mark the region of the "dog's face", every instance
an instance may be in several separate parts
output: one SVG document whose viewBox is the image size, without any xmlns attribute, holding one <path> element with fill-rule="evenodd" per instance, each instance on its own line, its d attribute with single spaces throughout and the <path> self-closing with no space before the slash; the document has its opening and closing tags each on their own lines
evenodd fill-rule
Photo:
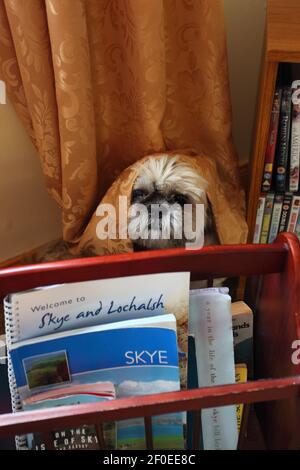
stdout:
<svg viewBox="0 0 300 470">
<path fill-rule="evenodd" d="M 129 233 L 139 233 L 138 238 L 132 240 L 135 251 L 143 250 L 169 248 L 185 246 L 187 241 L 192 241 L 189 231 L 195 229 L 195 204 L 204 204 L 205 224 L 205 244 L 217 243 L 210 207 L 206 194 L 207 183 L 202 176 L 177 156 L 172 157 L 162 156 L 148 159 L 141 168 L 139 175 L 134 183 L 129 214 Z M 183 226 L 185 220 L 184 213 L 187 207 L 192 207 L 192 227 Z M 142 204 L 146 209 L 137 219 L 136 214 L 137 207 Z M 162 235 L 167 228 L 166 223 L 169 227 L 169 236 L 166 240 Z"/>
</svg>

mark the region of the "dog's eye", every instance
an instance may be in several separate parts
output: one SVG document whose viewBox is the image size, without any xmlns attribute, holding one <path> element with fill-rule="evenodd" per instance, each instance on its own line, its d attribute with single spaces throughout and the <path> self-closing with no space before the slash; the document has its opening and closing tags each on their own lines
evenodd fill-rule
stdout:
<svg viewBox="0 0 300 470">
<path fill-rule="evenodd" d="M 139 199 L 145 196 L 145 194 L 146 194 L 144 190 L 140 189 L 134 189 L 132 192 L 132 198 L 133 200 L 138 199 Z"/>
<path fill-rule="evenodd" d="M 183 194 L 177 193 L 178 194 L 174 194 L 171 199 L 172 199 L 171 202 L 174 203 L 178 204 L 182 206 L 187 203 L 188 203 L 188 198 L 187 196 Z"/>
</svg>

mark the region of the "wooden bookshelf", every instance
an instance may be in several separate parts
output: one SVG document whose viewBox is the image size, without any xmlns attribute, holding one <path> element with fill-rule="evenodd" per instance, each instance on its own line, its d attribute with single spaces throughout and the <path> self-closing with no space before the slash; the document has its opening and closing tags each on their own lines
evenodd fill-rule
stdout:
<svg viewBox="0 0 300 470">
<path fill-rule="evenodd" d="M 300 63 L 300 0 L 267 0 L 267 8 L 265 41 L 262 62 L 262 67 L 260 89 L 257 107 L 255 133 L 253 148 L 250 166 L 250 171 L 247 213 L 247 219 L 249 227 L 249 241 L 251 242 L 253 238 L 258 200 L 261 190 L 261 185 L 264 168 L 264 160 L 268 137 L 270 119 L 274 94 L 278 72 L 280 64 L 285 63 Z"/>
</svg>

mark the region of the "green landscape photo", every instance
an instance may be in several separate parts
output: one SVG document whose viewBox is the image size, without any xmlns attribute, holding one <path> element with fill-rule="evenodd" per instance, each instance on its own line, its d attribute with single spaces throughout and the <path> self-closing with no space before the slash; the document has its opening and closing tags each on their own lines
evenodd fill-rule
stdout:
<svg viewBox="0 0 300 470">
<path fill-rule="evenodd" d="M 31 389 L 68 382 L 70 382 L 70 376 L 66 351 L 57 352 L 30 357 L 23 360 L 23 363 L 29 389 Z"/>
</svg>

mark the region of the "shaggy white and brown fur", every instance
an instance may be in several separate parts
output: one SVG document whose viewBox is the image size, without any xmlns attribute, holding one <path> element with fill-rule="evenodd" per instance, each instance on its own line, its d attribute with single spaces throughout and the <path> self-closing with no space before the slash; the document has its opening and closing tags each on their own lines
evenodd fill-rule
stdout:
<svg viewBox="0 0 300 470">
<path fill-rule="evenodd" d="M 142 218 L 142 223 L 140 217 L 129 217 L 129 227 L 134 233 L 138 222 L 140 237 L 133 241 L 135 251 L 143 250 L 182 247 L 192 238 L 188 227 L 183 227 L 184 218 L 182 217 L 185 205 L 189 204 L 193 207 L 197 204 L 203 204 L 205 213 L 204 245 L 218 244 L 218 239 L 211 209 L 206 193 L 207 183 L 203 177 L 187 164 L 181 161 L 178 156 L 170 157 L 163 155 L 158 158 L 148 159 L 141 168 L 140 173 L 134 183 L 131 202 L 133 208 L 138 204 L 143 204 L 148 210 L 148 214 Z M 161 221 L 154 221 L 151 209 L 153 205 L 162 208 Z M 170 239 L 163 239 L 162 234 L 164 227 L 164 220 L 170 222 Z M 183 234 L 182 239 L 176 239 L 174 234 L 179 232 Z M 193 210 L 193 225 L 190 229 L 195 229 L 195 210 Z M 185 239 L 184 234 L 190 237 Z"/>
<path fill-rule="evenodd" d="M 143 164 L 133 186 L 131 201 L 132 208 L 137 202 L 149 208 L 148 214 L 142 222 L 141 231 L 148 229 L 149 236 L 143 239 L 142 237 L 133 241 L 134 250 L 139 251 L 153 249 L 171 248 L 185 246 L 187 241 L 184 237 L 180 239 L 174 238 L 173 234 L 179 227 L 178 225 L 183 223 L 182 211 L 184 204 L 204 204 L 205 214 L 204 245 L 213 245 L 219 243 L 211 207 L 206 194 L 207 183 L 203 177 L 191 167 L 177 156 L 170 157 L 166 155 L 150 158 Z M 161 234 L 163 228 L 162 224 L 157 223 L 157 233 L 152 231 L 150 239 L 151 212 L 150 207 L 154 204 L 168 206 L 171 228 L 171 236 L 168 240 L 162 239 Z M 37 253 L 33 262 L 45 262 L 73 258 L 68 249 L 68 245 L 61 241 L 50 244 Z M 131 217 L 129 212 L 128 226 L 134 231 L 136 222 L 135 217 Z"/>
</svg>

